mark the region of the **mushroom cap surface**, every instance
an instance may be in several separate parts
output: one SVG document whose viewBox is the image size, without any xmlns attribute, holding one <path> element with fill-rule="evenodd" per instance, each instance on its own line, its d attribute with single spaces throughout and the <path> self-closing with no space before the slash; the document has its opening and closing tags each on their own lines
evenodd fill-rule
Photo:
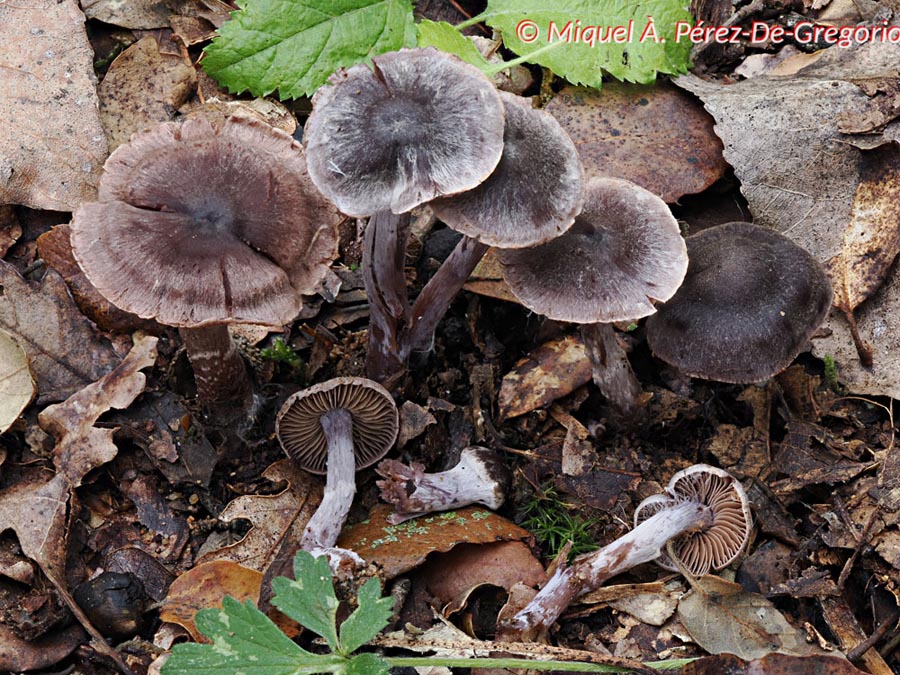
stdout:
<svg viewBox="0 0 900 675">
<path fill-rule="evenodd" d="M 387 209 L 400 214 L 435 198 L 472 189 L 488 177 L 498 164 L 503 148 L 504 110 L 499 96 L 489 79 L 476 68 L 435 48 L 402 50 L 373 57 L 371 66 L 362 63 L 332 76 L 330 85 L 323 86 L 313 98 L 313 110 L 305 127 L 304 139 L 311 177 L 320 190 L 346 214 L 360 218 Z"/>
<path fill-rule="evenodd" d="M 292 321 L 302 307 L 302 294 L 312 292 L 337 254 L 339 212 L 316 190 L 308 175 L 302 147 L 287 134 L 263 123 L 232 116 L 215 128 L 203 118 L 163 124 L 136 135 L 109 156 L 100 183 L 98 201 L 82 205 L 74 215 L 71 234 L 73 254 L 89 280 L 105 298 L 123 310 L 173 326 L 190 327 L 235 322 L 280 326 Z"/>
<path fill-rule="evenodd" d="M 578 323 L 607 323 L 637 319 L 654 313 L 654 301 L 665 301 L 673 295 L 683 280 L 687 267 L 686 248 L 676 220 L 662 200 L 648 191 L 628 181 L 610 178 L 593 178 L 586 183 L 584 208 L 566 233 L 542 245 L 530 248 L 499 251 L 504 277 L 516 297 L 528 308 L 554 320 Z"/>
<path fill-rule="evenodd" d="M 733 222 L 704 230 L 687 238 L 689 265 L 684 283 L 678 291 L 647 323 L 647 338 L 654 355 L 691 376 L 731 383 L 750 383 L 762 381 L 786 368 L 801 351 L 826 316 L 832 303 L 832 286 L 822 266 L 804 249 L 773 229 L 742 222 Z"/>
<path fill-rule="evenodd" d="M 673 475 L 666 488 L 667 495 L 654 495 L 641 502 L 635 511 L 634 518 L 635 526 L 672 504 L 687 501 L 695 501 L 710 507 L 713 513 L 713 523 L 709 528 L 682 535 L 675 540 L 674 546 L 676 553 L 687 569 L 695 576 L 701 576 L 713 569 L 721 569 L 731 563 L 743 550 L 749 538 L 752 526 L 752 518 L 747 497 L 740 483 L 725 470 L 698 463 Z M 663 568 L 675 571 L 679 569 L 664 552 L 656 561 Z"/>
<path fill-rule="evenodd" d="M 304 469 L 314 474 L 325 474 L 327 466 L 327 440 L 319 420 L 322 415 L 330 410 L 345 409 L 351 413 L 353 424 L 353 443 L 357 469 L 365 468 L 381 459 L 393 445 L 399 429 L 399 418 L 396 404 L 388 391 L 374 381 L 357 377 L 339 377 L 313 386 L 294 394 L 285 401 L 276 419 L 276 432 L 283 449 Z"/>
<path fill-rule="evenodd" d="M 583 206 L 584 172 L 575 145 L 553 116 L 541 110 L 534 109 L 529 99 L 500 91 L 506 114 L 503 153 L 498 166 L 486 180 L 473 189 L 453 196 L 436 199 L 429 204 L 440 219 L 451 228 L 489 245 L 504 248 L 520 248 L 542 244 L 560 235 L 570 227 Z"/>
</svg>

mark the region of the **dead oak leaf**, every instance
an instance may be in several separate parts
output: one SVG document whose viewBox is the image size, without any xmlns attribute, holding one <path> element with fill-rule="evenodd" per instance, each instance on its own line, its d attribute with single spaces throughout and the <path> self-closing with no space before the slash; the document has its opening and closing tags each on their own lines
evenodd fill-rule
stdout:
<svg viewBox="0 0 900 675">
<path fill-rule="evenodd" d="M 0 434 L 4 433 L 14 422 L 31 401 L 36 390 L 26 354 L 10 335 L 4 331 L 0 330 Z"/>
<path fill-rule="evenodd" d="M 43 403 L 61 400 L 110 371 L 118 361 L 111 347 L 99 338 L 92 324 L 79 313 L 61 277 L 54 270 L 47 273 L 39 286 L 31 285 L 8 263 L 0 261 L 0 327 L 13 335 L 16 341 L 26 352 L 38 385 L 38 402 Z"/>
<path fill-rule="evenodd" d="M 96 382 L 85 387 L 62 403 L 49 406 L 39 414 L 38 420 L 41 427 L 56 438 L 56 445 L 53 452 L 54 463 L 58 471 L 65 475 L 72 487 L 77 487 L 88 472 L 114 458 L 118 451 L 112 439 L 115 429 L 100 429 L 92 426 L 102 414 L 112 408 L 126 409 L 144 389 L 146 377 L 140 370 L 155 364 L 157 337 L 136 334 L 133 347 L 119 366 Z"/>
</svg>

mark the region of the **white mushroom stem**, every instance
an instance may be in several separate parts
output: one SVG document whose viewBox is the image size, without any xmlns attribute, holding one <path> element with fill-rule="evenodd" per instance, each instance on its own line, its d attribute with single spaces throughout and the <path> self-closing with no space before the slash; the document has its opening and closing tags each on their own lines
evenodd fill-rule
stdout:
<svg viewBox="0 0 900 675">
<path fill-rule="evenodd" d="M 198 396 L 205 404 L 213 406 L 229 403 L 247 406 L 252 402 L 252 383 L 246 366 L 231 337 L 226 325 L 221 324 L 194 328 L 181 328 L 179 332 L 185 345 L 194 374 Z"/>
<path fill-rule="evenodd" d="M 633 416 L 639 406 L 639 399 L 643 391 L 631 366 L 626 354 L 619 343 L 613 325 L 604 323 L 583 324 L 581 330 L 588 356 L 591 363 L 593 381 L 615 412 L 625 418 Z"/>
<path fill-rule="evenodd" d="M 682 534 L 712 526 L 713 512 L 710 507 L 695 501 L 675 501 L 671 506 L 661 510 L 618 539 L 597 551 L 577 557 L 569 568 L 561 564 L 539 593 L 510 622 L 509 629 L 521 636 L 533 635 L 549 628 L 575 599 L 601 586 L 606 580 L 635 566 L 659 558 L 669 540 Z"/>
<path fill-rule="evenodd" d="M 425 473 L 423 464 L 415 463 L 407 466 L 396 460 L 383 460 L 375 470 L 386 479 L 377 482 L 383 500 L 395 506 L 395 511 L 387 519 L 390 524 L 398 524 L 410 519 L 438 511 L 450 510 L 479 502 L 491 509 L 499 508 L 504 501 L 507 472 L 495 454 L 486 448 L 474 446 L 463 449 L 459 462 L 449 470 L 436 473 Z"/>
<path fill-rule="evenodd" d="M 324 413 L 319 420 L 327 440 L 328 461 L 326 472 L 326 482 L 322 502 L 307 524 L 300 542 L 300 548 L 314 553 L 319 549 L 332 549 L 347 518 L 356 491 L 355 474 L 356 466 L 353 447 L 353 425 L 351 413 L 344 409 L 336 409 Z"/>
</svg>

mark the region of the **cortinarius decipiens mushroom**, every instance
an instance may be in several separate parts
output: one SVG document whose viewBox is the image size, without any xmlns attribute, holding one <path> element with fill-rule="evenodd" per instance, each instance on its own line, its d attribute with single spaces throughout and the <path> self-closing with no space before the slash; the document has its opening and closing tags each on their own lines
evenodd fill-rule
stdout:
<svg viewBox="0 0 900 675">
<path fill-rule="evenodd" d="M 300 548 L 317 554 L 332 550 L 349 512 L 356 489 L 355 471 L 375 463 L 385 455 L 395 441 L 399 426 L 397 407 L 389 393 L 377 383 L 363 378 L 344 377 L 333 379 L 298 392 L 286 400 L 277 417 L 276 426 L 278 438 L 285 452 L 308 472 L 327 475 L 322 503 L 309 521 L 300 542 Z"/>
<path fill-rule="evenodd" d="M 121 309 L 181 329 L 201 397 L 207 404 L 248 403 L 252 390 L 248 372 L 229 335 L 227 323 L 254 323 L 279 328 L 293 320 L 302 306 L 302 295 L 312 292 L 336 256 L 338 213 L 318 192 L 308 177 L 303 148 L 285 133 L 259 122 L 233 117 L 215 127 L 203 118 L 161 124 L 137 135 L 110 155 L 100 182 L 98 201 L 82 205 L 74 215 L 71 234 L 72 252 L 88 279 L 105 298 Z"/>
</svg>

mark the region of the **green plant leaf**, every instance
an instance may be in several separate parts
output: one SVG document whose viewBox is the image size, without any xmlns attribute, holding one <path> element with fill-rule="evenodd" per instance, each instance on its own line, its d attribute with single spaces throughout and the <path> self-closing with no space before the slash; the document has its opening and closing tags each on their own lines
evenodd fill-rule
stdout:
<svg viewBox="0 0 900 675">
<path fill-rule="evenodd" d="M 390 668 L 388 663 L 374 654 L 364 653 L 355 656 L 347 661 L 343 671 L 344 675 L 389 675 Z"/>
<path fill-rule="evenodd" d="M 341 653 L 348 655 L 367 643 L 379 633 L 388 623 L 392 613 L 393 600 L 389 597 L 381 597 L 381 587 L 379 581 L 373 578 L 367 581 L 358 592 L 358 606 L 350 616 L 341 624 L 340 633 Z"/>
<path fill-rule="evenodd" d="M 198 612 L 195 618 L 197 629 L 212 640 L 212 644 L 187 643 L 174 645 L 171 656 L 161 669 L 162 675 L 196 675 L 200 671 L 222 674 L 240 672 L 250 675 L 295 675 L 299 673 L 311 673 L 332 672 L 340 669 L 344 661 L 342 657 L 334 655 L 315 655 L 303 649 L 291 640 L 267 617 L 249 601 L 243 604 L 229 596 L 224 599 L 222 609 L 205 609 Z"/>
<path fill-rule="evenodd" d="M 283 577 L 276 577 L 272 583 L 274 594 L 271 603 L 289 617 L 322 637 L 333 651 L 337 651 L 340 645 L 336 629 L 336 615 L 339 604 L 333 588 L 332 576 L 326 555 L 315 557 L 305 551 L 298 551 L 294 560 L 295 579 L 291 580 Z"/>
<path fill-rule="evenodd" d="M 604 71 L 621 80 L 644 83 L 652 82 L 658 73 L 682 73 L 688 70 L 691 44 L 686 38 L 675 41 L 676 21 L 692 22 L 685 0 L 562 0 L 558 2 L 543 0 L 488 0 L 487 10 L 480 16 L 486 23 L 502 32 L 504 44 L 522 57 L 541 50 L 532 60 L 574 83 L 600 88 Z M 598 43 L 608 27 L 631 26 L 631 35 L 624 34 L 622 43 Z M 656 36 L 643 34 L 651 22 L 649 16 Z M 568 25 L 571 31 L 568 38 L 559 38 Z M 592 30 L 596 42 L 593 46 L 585 42 L 591 35 Z M 551 35 L 551 23 L 557 30 Z"/>
<path fill-rule="evenodd" d="M 424 19 L 417 26 L 417 43 L 419 47 L 425 47 L 432 46 L 438 49 L 455 55 L 485 72 L 491 71 L 493 67 L 480 53 L 474 43 L 448 22 L 436 22 Z"/>
<path fill-rule="evenodd" d="M 415 27 L 410 0 L 239 0 L 240 9 L 219 29 L 218 35 L 206 49 L 202 64 L 207 73 L 232 92 L 250 91 L 254 96 L 265 96 L 277 90 L 281 99 L 312 94 L 335 70 L 365 61 L 376 55 L 415 44 Z"/>
</svg>

